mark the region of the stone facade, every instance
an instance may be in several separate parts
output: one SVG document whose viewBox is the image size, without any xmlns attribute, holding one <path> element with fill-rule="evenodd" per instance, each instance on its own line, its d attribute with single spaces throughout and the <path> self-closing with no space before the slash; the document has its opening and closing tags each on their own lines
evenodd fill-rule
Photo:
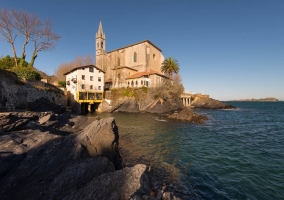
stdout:
<svg viewBox="0 0 284 200">
<path fill-rule="evenodd" d="M 161 71 L 161 65 L 164 60 L 161 49 L 148 40 L 146 40 L 133 44 L 117 49 L 107 52 L 106 51 L 106 39 L 104 31 L 103 33 L 102 23 L 100 22 L 98 31 L 96 35 L 96 66 L 100 68 L 107 73 L 105 75 L 106 88 L 115 87 L 126 87 L 131 85 L 132 77 L 136 77 L 135 78 L 134 82 L 138 81 L 140 86 L 143 80 L 142 86 L 151 87 L 157 86 L 161 83 L 161 79 L 167 78 Z M 137 74 L 142 72 L 144 73 L 140 78 Z"/>
</svg>

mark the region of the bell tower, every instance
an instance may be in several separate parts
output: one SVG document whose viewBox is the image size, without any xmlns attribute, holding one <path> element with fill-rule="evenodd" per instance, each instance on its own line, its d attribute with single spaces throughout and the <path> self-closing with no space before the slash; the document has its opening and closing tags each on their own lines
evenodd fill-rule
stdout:
<svg viewBox="0 0 284 200">
<path fill-rule="evenodd" d="M 98 27 L 98 32 L 96 34 L 96 57 L 101 56 L 99 55 L 104 55 L 105 53 L 106 47 L 105 34 L 104 34 L 101 21 L 100 20 L 99 29 Z"/>
</svg>

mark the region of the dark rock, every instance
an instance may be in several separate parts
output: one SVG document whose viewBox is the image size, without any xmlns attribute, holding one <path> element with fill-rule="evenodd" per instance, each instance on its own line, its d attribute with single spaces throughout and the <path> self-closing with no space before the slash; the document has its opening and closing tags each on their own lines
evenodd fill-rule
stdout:
<svg viewBox="0 0 284 200">
<path fill-rule="evenodd" d="M 82 188 L 93 179 L 98 176 L 105 173 L 114 172 L 115 168 L 112 162 L 111 162 L 105 157 L 97 157 L 95 158 L 88 158 L 83 161 L 73 165 L 69 166 L 60 173 L 53 181 L 50 185 L 46 193 L 47 193 L 50 199 L 62 199 L 66 196 L 70 195 L 74 190 L 78 190 Z M 102 188 L 97 188 L 100 189 Z"/>
<path fill-rule="evenodd" d="M 116 111 L 117 112 L 122 112 L 135 113 L 139 113 L 139 108 L 136 100 L 134 99 L 129 99 L 123 103 Z"/>
<path fill-rule="evenodd" d="M 191 106 L 194 108 L 205 109 L 228 109 L 237 108 L 233 106 L 223 102 L 221 102 L 217 100 L 210 98 L 197 97 L 199 96 L 193 98 L 195 99 L 191 102 Z"/>
<path fill-rule="evenodd" d="M 89 125 L 85 128 L 82 131 L 78 137 L 77 137 L 80 142 L 81 140 L 81 144 L 86 147 L 90 156 L 92 157 L 99 156 L 105 156 L 109 158 L 115 165 L 116 169 L 120 169 L 122 168 L 120 155 L 118 149 L 118 139 L 119 139 L 117 126 L 116 126 L 114 118 L 107 118 L 105 119 L 95 120 Z"/>
<path fill-rule="evenodd" d="M 50 100 L 46 98 L 40 97 L 42 98 L 40 98 L 33 102 L 29 102 L 28 104 L 28 108 L 32 111 L 41 112 L 52 112 L 56 114 L 61 114 L 65 112 L 66 111 L 66 107 L 62 105 L 58 105 L 54 103 L 50 102 Z"/>
<path fill-rule="evenodd" d="M 141 177 L 146 170 L 146 166 L 142 164 L 138 164 L 133 167 L 129 168 L 127 167 L 121 170 L 115 171 L 116 172 L 107 173 L 95 178 L 87 184 L 82 188 L 77 191 L 74 191 L 64 198 L 66 200 L 73 200 L 82 199 L 83 196 L 87 200 L 95 199 L 106 200 L 129 199 L 133 193 L 138 190 L 141 186 Z"/>
<path fill-rule="evenodd" d="M 180 99 L 168 99 L 167 101 L 161 100 L 155 102 L 157 103 L 147 108 L 145 111 L 151 113 L 160 113 L 158 114 L 165 113 L 170 113 L 174 111 L 183 109 L 184 107 Z"/>
<path fill-rule="evenodd" d="M 39 124 L 43 124 L 49 121 L 55 121 L 57 119 L 55 115 L 56 114 L 51 113 L 53 114 L 49 114 L 40 118 L 39 120 Z"/>
<path fill-rule="evenodd" d="M 163 193 L 160 189 L 162 185 L 154 171 L 148 169 L 144 164 L 139 164 L 132 167 L 127 167 L 122 169 L 123 165 L 118 149 L 118 129 L 113 118 L 92 120 L 91 118 L 77 117 L 68 122 L 67 118 L 71 119 L 71 115 L 65 113 L 57 117 L 60 122 L 60 116 L 67 120 L 63 123 L 75 123 L 76 128 L 70 128 L 74 131 L 58 134 L 58 132 L 64 132 L 64 128 L 60 130 L 30 121 L 30 126 L 18 131 L 14 131 L 0 135 L 0 199 L 69 199 L 142 199 L 150 197 L 156 199 L 160 199 Z M 16 122 L 19 118 L 15 115 L 7 115 L 6 121 Z M 50 118 L 56 114 L 45 113 L 43 117 Z M 80 131 L 80 126 L 86 127 Z M 85 125 L 91 121 L 88 126 Z"/>
<path fill-rule="evenodd" d="M 187 107 L 183 109 L 183 110 L 179 112 L 175 112 L 175 113 L 168 116 L 168 118 L 174 120 L 184 122 L 190 122 L 194 123 L 203 124 L 204 122 L 204 120 L 208 120 L 209 119 L 205 116 L 203 116 L 193 112 L 194 111 L 190 108 Z"/>
<path fill-rule="evenodd" d="M 23 127 L 28 124 L 29 120 L 30 119 L 20 119 L 17 115 L 10 114 L 6 115 L 0 115 L 0 132 L 6 131 L 5 132 L 17 130 Z"/>
</svg>

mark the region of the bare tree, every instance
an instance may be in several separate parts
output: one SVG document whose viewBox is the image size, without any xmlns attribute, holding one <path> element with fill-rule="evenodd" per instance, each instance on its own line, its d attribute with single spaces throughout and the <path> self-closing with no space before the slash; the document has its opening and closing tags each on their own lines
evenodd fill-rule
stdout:
<svg viewBox="0 0 284 200">
<path fill-rule="evenodd" d="M 11 12 L 5 8 L 2 8 L 0 11 L 0 36 L 3 40 L 8 42 L 11 44 L 14 57 L 15 64 L 17 67 L 17 58 L 15 46 L 15 40 L 18 35 L 18 33 L 14 28 L 14 21 L 12 17 Z"/>
<path fill-rule="evenodd" d="M 18 11 L 13 9 L 11 12 L 14 19 L 14 26 L 20 33 L 24 35 L 25 40 L 22 49 L 22 59 L 25 60 L 26 54 L 25 50 L 26 46 L 30 40 L 30 38 L 36 35 L 37 31 L 41 30 L 42 22 L 39 17 L 35 14 L 31 14 L 21 10 Z"/>
<path fill-rule="evenodd" d="M 58 66 L 55 72 L 55 76 L 59 79 L 57 80 L 65 80 L 65 76 L 63 74 L 70 71 L 75 68 L 81 66 L 90 65 L 94 65 L 94 60 L 93 60 L 91 55 L 88 55 L 84 56 L 79 56 L 74 59 L 74 60 L 67 63 L 63 63 Z"/>
<path fill-rule="evenodd" d="M 33 45 L 34 43 L 34 48 L 30 64 L 32 67 L 34 64 L 34 62 L 38 55 L 38 52 L 43 51 L 49 51 L 54 49 L 57 41 L 60 39 L 60 36 L 52 32 L 52 27 L 53 25 L 51 21 L 50 20 L 46 20 L 44 23 L 44 27 L 41 29 L 36 31 L 35 35 L 32 37 Z"/>
</svg>

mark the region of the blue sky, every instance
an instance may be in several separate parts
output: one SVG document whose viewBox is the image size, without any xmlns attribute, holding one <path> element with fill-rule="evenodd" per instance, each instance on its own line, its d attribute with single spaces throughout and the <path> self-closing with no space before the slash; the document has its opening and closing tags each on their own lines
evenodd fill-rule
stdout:
<svg viewBox="0 0 284 200">
<path fill-rule="evenodd" d="M 154 0 L 127 0 L 123 1 L 117 0 L 106 0 L 102 1 L 90 0 L 64 0 L 59 1 L 51 0 L 26 1 L 20 0 L 1 0 L 0 7 L 20 9 L 37 14 L 42 18 L 49 18 L 55 23 L 54 31 L 62 37 L 53 52 L 40 52 L 35 62 L 35 67 L 51 75 L 61 63 L 72 61 L 79 55 L 83 56 L 89 54 L 95 56 L 95 36 L 101 19 L 106 37 L 106 47 L 108 51 L 147 39 L 159 47 L 165 57 L 171 56 L 178 60 L 185 90 L 197 93 L 206 93 L 215 99 L 224 100 L 251 98 L 275 97 L 284 101 L 284 0 Z M 0 40 L 0 56 L 12 55 L 11 46 L 7 43 Z M 18 38 L 16 45 L 19 56 L 21 52 L 22 39 Z M 27 60 L 30 61 L 31 51 L 31 43 L 27 53 Z"/>
</svg>

